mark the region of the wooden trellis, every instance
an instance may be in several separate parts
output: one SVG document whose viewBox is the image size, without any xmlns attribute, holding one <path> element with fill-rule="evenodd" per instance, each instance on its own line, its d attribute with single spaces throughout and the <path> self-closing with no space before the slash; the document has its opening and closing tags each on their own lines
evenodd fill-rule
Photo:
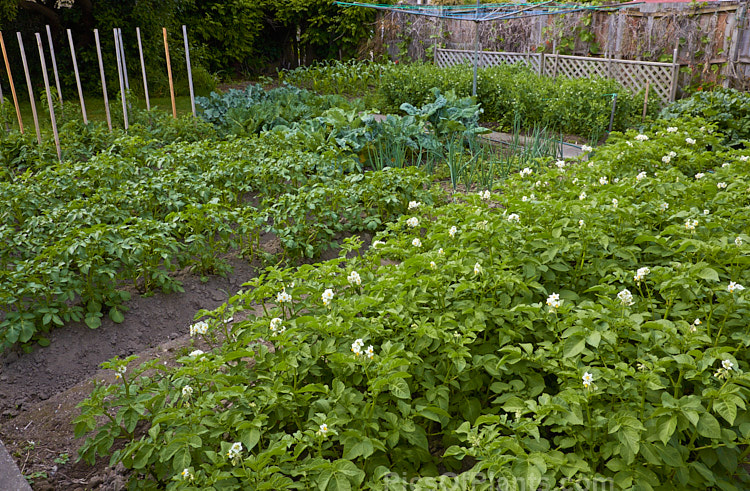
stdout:
<svg viewBox="0 0 750 491">
<path fill-rule="evenodd" d="M 632 92 L 637 92 L 645 88 L 647 81 L 650 85 L 650 92 L 665 103 L 673 101 L 676 94 L 678 70 L 679 66 L 675 63 L 664 63 L 626 60 L 606 58 L 595 58 L 554 54 L 548 55 L 537 53 L 517 53 L 480 51 L 478 66 L 490 66 L 504 63 L 508 64 L 523 63 L 538 73 L 553 77 L 580 78 L 599 77 L 615 79 Z M 435 63 L 440 67 L 473 62 L 474 51 L 469 50 L 439 49 L 435 49 Z"/>
</svg>

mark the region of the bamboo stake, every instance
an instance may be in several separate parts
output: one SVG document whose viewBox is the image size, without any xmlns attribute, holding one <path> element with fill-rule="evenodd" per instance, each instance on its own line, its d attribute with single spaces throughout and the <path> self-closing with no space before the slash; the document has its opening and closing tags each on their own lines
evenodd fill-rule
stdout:
<svg viewBox="0 0 750 491">
<path fill-rule="evenodd" d="M 52 64 L 55 77 L 56 86 L 61 107 L 63 104 L 63 100 L 61 87 L 59 79 L 58 70 L 51 32 L 49 25 L 46 25 L 46 29 L 50 50 Z"/>
<path fill-rule="evenodd" d="M 191 68 L 190 56 L 188 42 L 186 27 L 184 24 L 182 27 L 184 40 L 185 50 L 187 69 L 189 88 L 191 103 L 192 112 L 194 117 L 197 117 L 195 104 L 193 84 Z"/>
<path fill-rule="evenodd" d="M 650 81 L 647 81 L 645 91 L 644 102 L 642 116 L 642 122 L 644 121 L 646 116 L 647 110 L 649 93 L 650 85 Z"/>
<path fill-rule="evenodd" d="M 114 30 L 114 37 L 116 56 L 117 67 L 121 98 L 123 111 L 123 115 L 124 127 L 127 131 L 129 126 L 128 123 L 127 106 L 125 92 L 124 82 L 122 70 L 121 55 L 118 34 L 116 27 Z"/>
<path fill-rule="evenodd" d="M 102 84 L 103 97 L 104 101 L 106 117 L 109 130 L 111 133 L 112 129 L 110 111 L 107 93 L 105 76 L 104 71 L 102 58 L 100 45 L 98 29 L 94 29 L 95 39 L 97 51 L 100 73 Z"/>
<path fill-rule="evenodd" d="M 166 28 L 163 28 L 163 36 L 165 48 L 166 59 L 171 99 L 173 116 L 175 119 L 177 118 L 176 105 L 174 90 L 170 58 L 168 46 L 167 36 L 167 32 Z"/>
<path fill-rule="evenodd" d="M 42 72 L 46 90 L 47 101 L 48 103 L 52 128 L 57 152 L 58 160 L 62 162 L 60 144 L 58 131 L 57 129 L 52 96 L 50 90 L 49 80 L 48 76 L 42 41 L 41 37 L 39 33 L 35 33 L 38 46 L 42 69 Z"/>
<path fill-rule="evenodd" d="M 21 134 L 25 133 L 24 132 L 23 124 L 19 106 L 12 76 L 3 37 L 0 31 L 0 47 L 1 47 L 6 69 L 8 76 L 18 121 Z"/>
<path fill-rule="evenodd" d="M 86 111 L 84 98 L 82 90 L 75 52 L 71 31 L 70 29 L 67 29 L 67 33 L 68 37 L 71 55 L 73 63 L 79 97 L 84 124 L 88 124 L 87 113 Z"/>
<path fill-rule="evenodd" d="M 121 28 L 117 28 L 117 34 L 119 42 L 121 57 L 121 61 L 123 69 L 123 74 L 125 85 L 126 90 L 130 90 L 128 74 L 123 41 Z"/>
<path fill-rule="evenodd" d="M 151 110 L 148 89 L 147 79 L 144 60 L 143 55 L 141 39 L 140 28 L 138 27 L 136 28 L 139 53 L 140 57 L 140 61 L 142 69 L 143 81 L 144 91 L 146 102 L 148 112 Z"/>
<path fill-rule="evenodd" d="M 38 144 L 42 144 L 41 137 L 33 90 L 30 77 L 23 43 L 21 33 L 17 31 L 17 36 L 23 64 L 27 85 L 29 96 L 35 127 Z"/>
</svg>

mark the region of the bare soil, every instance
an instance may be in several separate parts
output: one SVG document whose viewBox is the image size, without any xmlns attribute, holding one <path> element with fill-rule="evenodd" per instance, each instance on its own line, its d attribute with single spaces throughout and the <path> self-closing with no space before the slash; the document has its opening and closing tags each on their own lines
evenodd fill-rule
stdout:
<svg viewBox="0 0 750 491">
<path fill-rule="evenodd" d="M 164 294 L 157 292 L 150 296 L 133 295 L 122 324 L 114 324 L 106 315 L 101 327 L 92 331 L 82 323 L 74 323 L 55 330 L 49 336 L 51 343 L 47 348 L 37 347 L 30 354 L 19 351 L 0 353 L 0 437 L 34 490 L 120 490 L 126 487 L 128 471 L 121 466 L 108 468 L 108 459 L 100 459 L 93 467 L 77 460 L 77 452 L 84 440 L 74 438 L 72 420 L 80 414 L 77 405 L 89 395 L 95 379 L 114 381 L 113 371 L 100 369 L 100 364 L 112 358 L 138 354 L 141 361 L 157 358 L 167 361 L 176 358 L 182 348 L 190 345 L 189 327 L 199 309 L 215 309 L 241 288 L 242 284 L 256 276 L 261 263 L 251 263 L 239 258 L 228 258 L 234 270 L 228 277 L 212 276 L 204 279 L 184 272 L 178 275 L 185 293 Z M 270 238 L 262 244 L 267 252 L 278 252 L 278 239 Z M 336 257 L 339 250 L 333 249 L 324 254 L 320 260 Z M 368 246 L 372 238 L 366 233 L 362 238 Z"/>
</svg>

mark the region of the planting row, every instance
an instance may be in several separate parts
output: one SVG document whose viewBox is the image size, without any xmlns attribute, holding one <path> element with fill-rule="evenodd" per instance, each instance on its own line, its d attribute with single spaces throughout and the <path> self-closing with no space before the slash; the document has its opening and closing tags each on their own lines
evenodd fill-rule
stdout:
<svg viewBox="0 0 750 491">
<path fill-rule="evenodd" d="M 743 465 L 750 451 L 748 294 L 750 153 L 723 148 L 713 126 L 700 120 L 657 122 L 649 131 L 611 135 L 611 142 L 578 161 L 551 161 L 521 170 L 495 190 L 455 196 L 451 205 L 401 197 L 402 215 L 374 240 L 371 249 L 346 260 L 343 253 L 361 246 L 355 238 L 346 243 L 341 258 L 295 269 L 269 268 L 215 312 L 200 311 L 189 333 L 208 342 L 209 349 L 186 349 L 172 368 L 158 360 L 138 366 L 132 357 L 104 364 L 118 375 L 116 384 L 98 384 L 75 422 L 78 436 L 90 433 L 80 455 L 87 460 L 105 455 L 133 470 L 131 485 L 137 488 L 202 489 L 431 489 L 449 485 L 454 489 L 539 488 L 603 485 L 625 489 L 746 489 L 750 478 Z M 259 305 L 264 314 L 234 323 L 235 313 Z"/>
<path fill-rule="evenodd" d="M 0 182 L 0 198 L 5 204 L 0 215 L 0 312 L 0 347 L 37 340 L 46 345 L 43 335 L 56 325 L 83 320 L 92 328 L 98 327 L 104 314 L 120 323 L 129 293 L 121 288 L 129 285 L 143 293 L 159 287 L 167 291 L 181 289 L 169 273 L 186 266 L 200 273 L 225 273 L 228 267 L 220 256 L 233 249 L 251 259 L 259 255 L 259 236 L 269 231 L 279 239 L 285 258 L 311 257 L 330 247 L 340 234 L 375 229 L 404 210 L 399 198 L 404 195 L 430 201 L 425 186 L 428 178 L 414 169 L 381 174 L 345 172 L 359 167 L 357 162 L 339 153 L 323 155 L 297 148 L 277 135 L 226 142 L 175 143 L 159 149 L 138 137 L 121 137 L 106 151 L 85 162 L 38 162 L 34 171 L 8 173 L 9 179 Z"/>
</svg>

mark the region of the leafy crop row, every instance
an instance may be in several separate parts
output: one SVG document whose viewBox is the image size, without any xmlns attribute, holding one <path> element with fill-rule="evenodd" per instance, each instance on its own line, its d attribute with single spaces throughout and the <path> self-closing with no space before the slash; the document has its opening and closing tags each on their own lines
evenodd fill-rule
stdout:
<svg viewBox="0 0 750 491">
<path fill-rule="evenodd" d="M 363 253 L 357 240 L 349 240 L 340 259 L 293 269 L 270 268 L 215 312 L 198 312 L 204 319 L 189 330 L 208 341 L 209 350 L 186 352 L 172 368 L 155 361 L 137 367 L 133 357 L 107 362 L 120 379 L 114 384 L 98 384 L 76 420 L 76 434 L 90 434 L 80 454 L 87 460 L 106 455 L 134 470 L 132 484 L 135 488 L 206 489 L 434 489 L 443 485 L 458 489 L 574 487 L 601 481 L 619 489 L 746 489 L 750 478 L 742 465 L 750 452 L 748 293 L 748 193 L 749 153 L 723 148 L 714 126 L 698 119 L 657 122 L 650 131 L 611 135 L 611 142 L 580 160 L 554 162 L 522 170 L 494 192 L 457 196 L 453 203 L 439 206 L 402 197 L 402 215 Z M 234 323 L 233 314 L 258 305 L 264 314 Z M 360 252 L 349 260 L 343 256 L 348 250 Z"/>
<path fill-rule="evenodd" d="M 86 161 L 38 162 L 24 172 L 13 167 L 0 182 L 0 198 L 5 204 L 0 214 L 0 347 L 29 342 L 35 336 L 45 345 L 44 332 L 70 321 L 84 321 L 91 329 L 99 326 L 105 313 L 115 322 L 121 322 L 130 291 L 179 290 L 180 285 L 169 274 L 179 268 L 190 268 L 201 273 L 225 273 L 228 267 L 222 257 L 227 250 L 237 250 L 251 259 L 258 256 L 260 234 L 271 231 L 280 241 L 285 258 L 311 257 L 330 247 L 342 234 L 375 229 L 404 210 L 394 196 L 409 195 L 429 201 L 425 175 L 413 170 L 379 176 L 357 173 L 348 177 L 345 171 L 359 168 L 351 158 L 341 154 L 320 155 L 289 144 L 273 133 L 263 138 L 241 139 L 225 142 L 176 143 L 159 148 L 156 141 L 125 135 L 114 140 L 109 148 Z"/>
</svg>

